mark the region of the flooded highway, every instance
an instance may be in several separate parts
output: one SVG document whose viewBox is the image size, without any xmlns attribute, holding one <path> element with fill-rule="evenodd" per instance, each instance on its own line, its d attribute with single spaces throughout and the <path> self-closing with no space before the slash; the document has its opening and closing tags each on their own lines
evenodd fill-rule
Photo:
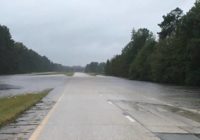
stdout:
<svg viewBox="0 0 200 140">
<path fill-rule="evenodd" d="M 118 91 L 114 94 L 119 97 L 123 98 L 126 100 L 130 100 L 136 98 L 136 94 L 147 97 L 150 99 L 154 100 L 158 100 L 166 102 L 168 104 L 172 104 L 178 107 L 183 107 L 198 110 L 200 111 L 200 88 L 196 87 L 191 87 L 179 86 L 163 84 L 153 83 L 152 82 L 136 81 L 128 80 L 114 77 L 110 77 L 105 82 L 102 78 L 100 81 L 106 85 L 109 85 L 110 83 L 115 83 L 112 87 L 112 84 L 111 84 L 109 89 L 112 89 Z M 126 90 L 126 92 L 123 91 Z"/>
<path fill-rule="evenodd" d="M 139 81 L 134 81 L 123 79 L 112 77 L 111 79 L 111 77 L 105 81 L 103 78 L 99 78 L 99 82 L 100 81 L 106 85 L 106 83 L 115 83 L 115 86 L 111 86 L 110 89 L 114 89 L 117 88 L 117 93 L 114 93 L 120 96 L 134 98 L 133 95 L 134 97 L 133 91 L 137 93 L 138 94 L 140 94 L 154 98 L 159 98 L 160 100 L 164 100 L 171 103 L 175 105 L 189 108 L 194 109 L 200 109 L 200 89 L 195 87 L 174 86 L 172 85 L 159 84 L 155 83 Z M 43 74 L 45 75 L 39 74 L 24 74 L 20 75 L 16 75 L 0 76 L 0 97 L 26 93 L 39 91 L 50 88 L 55 88 L 61 86 L 66 83 L 69 79 L 69 78 L 71 78 L 61 74 L 53 75 Z M 129 91 L 124 93 L 123 90 L 124 88 Z M 100 77 L 102 76 L 97 76 Z"/>
<path fill-rule="evenodd" d="M 121 78 L 102 76 L 91 76 L 81 73 L 75 73 L 74 77 L 67 77 L 63 75 L 24 75 L 2 76 L 0 78 L 0 97 L 26 93 L 26 92 L 39 91 L 49 88 L 54 88 L 54 90 L 40 103 L 28 113 L 24 113 L 25 117 L 19 118 L 17 124 L 5 127 L 0 130 L 0 139 L 7 136 L 10 130 L 16 130 L 12 132 L 17 134 L 17 136 L 23 136 L 22 138 L 27 139 L 31 136 L 31 140 L 35 139 L 42 140 L 61 140 L 63 139 L 78 140 L 132 140 L 200 140 L 200 88 L 159 84 L 148 82 L 126 80 Z M 35 127 L 27 127 L 29 131 L 22 133 L 19 132 L 19 124 L 25 124 L 25 126 L 35 125 Z M 38 124 L 42 129 L 35 129 Z M 34 115 L 39 117 L 33 117 Z M 27 120 L 22 122 L 21 120 Z M 35 119 L 40 121 L 35 121 Z"/>
<path fill-rule="evenodd" d="M 41 125 L 40 128 L 35 131 L 29 140 L 39 139 L 37 140 L 60 140 L 64 139 L 77 140 L 137 140 L 200 140 L 200 116 L 198 112 L 199 110 L 199 89 L 195 88 L 190 88 L 178 86 L 162 85 L 148 82 L 132 81 L 120 78 L 100 76 L 91 76 L 80 73 L 76 73 L 69 83 L 66 86 L 66 88 L 56 104 L 54 108 Z"/>
<path fill-rule="evenodd" d="M 0 76 L 0 97 L 7 96 L 11 96 L 13 95 L 26 93 L 39 91 L 50 88 L 55 88 L 65 84 L 65 83 L 69 77 L 66 76 L 61 74 L 53 75 L 49 74 L 24 74 L 20 75 L 16 75 Z"/>
<path fill-rule="evenodd" d="M 29 138 L 31 134 L 37 127 L 44 118 L 60 96 L 66 83 L 69 82 L 70 77 L 60 74 L 55 75 L 39 74 L 24 74 L 22 75 L 16 75 L 0 76 L 0 97 L 7 97 L 22 94 L 31 93 L 41 91 L 47 89 L 52 89 L 52 90 L 48 95 L 48 96 L 44 98 L 38 103 L 29 110 L 25 111 L 17 120 L 1 128 L 0 129 L 0 140 L 25 140 Z"/>
</svg>

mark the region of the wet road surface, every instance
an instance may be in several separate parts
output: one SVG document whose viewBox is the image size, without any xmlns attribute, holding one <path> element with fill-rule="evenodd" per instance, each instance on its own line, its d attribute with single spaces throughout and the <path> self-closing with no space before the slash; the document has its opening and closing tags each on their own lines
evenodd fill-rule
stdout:
<svg viewBox="0 0 200 140">
<path fill-rule="evenodd" d="M 200 93 L 198 88 L 190 88 L 178 86 L 162 85 L 152 83 L 144 82 L 131 81 L 119 78 L 99 76 L 90 76 L 81 73 L 77 73 L 66 83 L 64 91 L 59 97 L 56 104 L 30 138 L 30 140 L 38 139 L 39 140 L 61 140 L 65 139 L 74 140 L 200 140 L 200 117 L 199 113 L 200 105 Z"/>
<path fill-rule="evenodd" d="M 25 75 L 18 75 L 0 76 L 0 97 L 5 97 L 17 95 L 31 92 L 35 92 L 44 90 L 49 88 L 53 89 L 49 94 L 38 103 L 30 109 L 26 111 L 15 121 L 1 128 L 0 129 L 0 140 L 24 140 L 28 139 L 33 132 L 44 118 L 60 96 L 66 83 L 69 81 L 70 77 L 66 77 L 65 75 L 42 75 L 29 74 Z"/>
</svg>

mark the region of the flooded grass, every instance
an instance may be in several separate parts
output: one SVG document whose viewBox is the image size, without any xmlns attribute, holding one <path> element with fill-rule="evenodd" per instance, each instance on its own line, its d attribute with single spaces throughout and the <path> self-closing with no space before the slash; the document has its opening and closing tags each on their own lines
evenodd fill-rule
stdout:
<svg viewBox="0 0 200 140">
<path fill-rule="evenodd" d="M 28 93 L 23 95 L 19 95 L 11 97 L 0 98 L 0 127 L 9 123 L 13 121 L 20 115 L 31 107 L 33 106 L 40 101 L 41 101 L 41 99 L 47 95 L 52 89 L 48 89 L 37 93 Z"/>
</svg>

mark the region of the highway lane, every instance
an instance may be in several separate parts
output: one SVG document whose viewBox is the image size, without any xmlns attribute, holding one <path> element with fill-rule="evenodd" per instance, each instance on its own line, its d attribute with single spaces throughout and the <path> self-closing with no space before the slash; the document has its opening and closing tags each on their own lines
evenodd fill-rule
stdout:
<svg viewBox="0 0 200 140">
<path fill-rule="evenodd" d="M 177 100 L 171 100 L 174 94 L 179 100 L 180 94 L 187 96 L 186 98 L 190 97 L 187 92 L 188 89 L 159 85 L 145 82 L 141 82 L 131 81 L 119 78 L 99 76 L 91 76 L 81 73 L 76 73 L 66 85 L 65 89 L 54 107 L 31 137 L 30 140 L 61 140 L 65 139 L 72 140 L 161 140 L 199 140 L 200 126 L 199 119 L 199 115 L 193 112 L 198 111 L 199 111 L 195 104 L 194 107 L 188 103 L 192 100 L 191 99 L 183 102 L 177 103 Z M 192 97 L 198 96 L 198 90 L 195 89 L 192 93 Z M 187 110 L 191 110 L 192 112 L 188 112 Z"/>
</svg>

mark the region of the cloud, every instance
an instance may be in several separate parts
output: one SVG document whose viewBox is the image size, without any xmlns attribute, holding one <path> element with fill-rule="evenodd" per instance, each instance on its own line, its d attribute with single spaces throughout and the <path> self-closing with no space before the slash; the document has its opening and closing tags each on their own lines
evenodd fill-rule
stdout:
<svg viewBox="0 0 200 140">
<path fill-rule="evenodd" d="M 10 28 L 12 36 L 15 40 L 23 42 L 27 47 L 37 51 L 39 53 L 48 57 L 53 61 L 67 65 L 84 65 L 92 61 L 104 61 L 107 59 L 120 52 L 121 50 L 129 41 L 132 28 L 136 28 L 145 27 L 151 30 L 155 33 L 159 30 L 157 24 L 162 21 L 162 16 L 177 7 L 180 7 L 187 11 L 192 7 L 194 0 L 176 0 L 178 1 L 170 0 L 166 1 L 160 0 L 144 0 L 146 1 L 131 0 L 57 0 L 1 0 L 0 20 L 2 24 L 6 25 Z"/>
</svg>

